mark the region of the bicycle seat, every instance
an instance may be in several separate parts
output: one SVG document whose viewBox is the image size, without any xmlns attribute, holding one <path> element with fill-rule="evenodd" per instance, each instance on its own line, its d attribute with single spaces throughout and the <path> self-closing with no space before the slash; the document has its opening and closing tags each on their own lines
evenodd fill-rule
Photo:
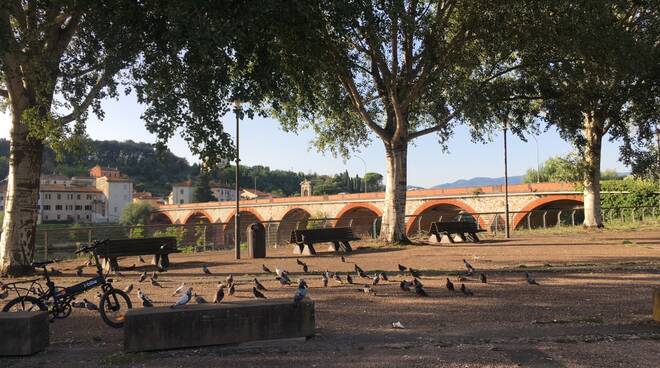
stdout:
<svg viewBox="0 0 660 368">
<path fill-rule="evenodd" d="M 47 260 L 49 261 L 37 262 L 32 262 L 31 265 L 32 267 L 41 268 L 46 266 L 46 265 L 54 263 L 54 261 L 52 260 Z"/>
</svg>

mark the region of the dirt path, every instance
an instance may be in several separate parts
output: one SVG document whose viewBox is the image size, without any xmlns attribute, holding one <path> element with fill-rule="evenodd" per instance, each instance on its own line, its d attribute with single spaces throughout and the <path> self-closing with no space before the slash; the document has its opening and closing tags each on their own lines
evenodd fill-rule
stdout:
<svg viewBox="0 0 660 368">
<path fill-rule="evenodd" d="M 432 366 L 467 367 L 651 367 L 660 366 L 660 325 L 650 321 L 652 289 L 660 286 L 660 231 L 602 232 L 565 236 L 547 235 L 503 241 L 490 240 L 478 245 L 420 246 L 384 248 L 375 243 L 361 243 L 345 264 L 332 254 L 304 258 L 313 273 L 304 276 L 289 248 L 269 249 L 269 259 L 234 261 L 228 251 L 173 256 L 171 270 L 159 276 L 163 289 L 137 283 L 137 273 L 154 267 L 139 263 L 135 271 L 123 271 L 115 283 L 122 288 L 131 283 L 142 288 L 160 305 L 171 304 L 171 291 L 183 281 L 210 300 L 215 283 L 231 272 L 239 281 L 237 296 L 227 301 L 249 297 L 250 281 L 256 275 L 269 290 L 266 294 L 269 298 L 292 298 L 294 288 L 280 288 L 275 280 L 261 271 L 261 264 L 288 269 L 295 278 L 304 277 L 310 285 L 310 296 L 316 302 L 317 336 L 309 341 L 286 341 L 137 354 L 121 353 L 122 332 L 107 328 L 93 312 L 75 310 L 71 318 L 51 324 L 51 346 L 44 352 L 29 358 L 0 360 L 0 367 L 87 367 L 92 366 L 151 367 L 220 366 L 335 367 Z M 352 272 L 355 262 L 370 274 L 380 269 L 389 273 L 391 282 L 376 287 L 376 295 L 365 295 L 352 286 L 330 282 L 330 287 L 322 289 L 319 274 L 326 269 L 341 273 Z M 448 277 L 460 286 L 455 276 L 463 270 L 463 257 L 488 277 L 488 284 L 481 284 L 476 276 L 464 282 L 475 294 L 473 298 L 446 291 L 444 280 Z M 398 288 L 398 281 L 403 277 L 395 271 L 399 263 L 423 270 L 422 280 L 430 298 L 419 298 Z M 69 285 L 82 280 L 66 270 L 57 284 Z M 526 285 L 522 271 L 530 271 L 542 286 Z M 56 265 L 59 270 L 71 268 L 81 261 L 71 261 Z M 201 271 L 201 264 L 208 265 L 214 275 L 206 277 Z M 398 320 L 405 329 L 393 329 L 390 324 Z M 120 264 L 131 265 L 135 260 L 125 259 Z"/>
</svg>

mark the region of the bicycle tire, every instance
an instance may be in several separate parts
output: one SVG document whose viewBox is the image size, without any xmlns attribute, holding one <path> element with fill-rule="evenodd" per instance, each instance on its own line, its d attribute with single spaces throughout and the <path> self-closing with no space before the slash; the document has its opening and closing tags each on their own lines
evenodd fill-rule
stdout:
<svg viewBox="0 0 660 368">
<path fill-rule="evenodd" d="M 106 309 L 106 305 L 110 309 L 110 298 L 114 297 L 115 300 L 111 302 L 113 303 L 118 302 L 120 298 L 124 300 L 127 310 L 132 309 L 132 303 L 129 296 L 121 290 L 113 288 L 104 293 L 101 299 L 99 307 L 99 311 L 102 319 L 107 325 L 113 328 L 123 328 L 123 315 L 119 316 L 115 322 L 107 315 Z M 121 310 L 121 301 L 117 305 Z"/>
<path fill-rule="evenodd" d="M 22 296 L 14 299 L 8 302 L 3 308 L 2 312 L 10 312 L 12 307 L 20 303 L 21 303 L 22 307 L 22 311 L 33 311 L 33 308 L 26 309 L 26 303 L 28 302 L 32 305 L 38 307 L 42 311 L 47 311 L 47 307 L 42 301 L 37 298 L 30 296 Z"/>
</svg>

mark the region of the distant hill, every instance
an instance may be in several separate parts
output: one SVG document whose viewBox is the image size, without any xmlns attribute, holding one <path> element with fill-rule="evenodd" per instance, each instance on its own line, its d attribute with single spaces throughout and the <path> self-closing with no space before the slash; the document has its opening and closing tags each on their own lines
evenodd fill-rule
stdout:
<svg viewBox="0 0 660 368">
<path fill-rule="evenodd" d="M 469 179 L 461 179 L 450 183 L 446 183 L 433 186 L 432 188 L 450 188 L 473 187 L 477 187 L 499 185 L 504 185 L 504 177 L 491 178 L 485 177 L 476 177 Z M 519 184 L 523 182 L 524 175 L 517 176 L 509 176 L 509 184 Z"/>
</svg>

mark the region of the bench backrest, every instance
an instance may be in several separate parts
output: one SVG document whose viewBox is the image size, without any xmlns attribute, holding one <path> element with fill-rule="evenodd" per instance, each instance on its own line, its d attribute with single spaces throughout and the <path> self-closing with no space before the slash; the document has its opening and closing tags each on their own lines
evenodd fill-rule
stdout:
<svg viewBox="0 0 660 368">
<path fill-rule="evenodd" d="M 451 233 L 473 233 L 478 231 L 478 227 L 476 223 L 472 222 L 464 221 L 458 222 L 432 222 L 429 230 L 429 234 L 438 234 L 446 232 Z"/>
<path fill-rule="evenodd" d="M 337 228 L 327 228 L 315 229 L 293 230 L 291 233 L 291 242 L 294 243 L 301 240 L 304 235 L 305 241 L 316 242 L 328 242 L 346 240 L 352 240 L 357 238 L 350 227 L 341 227 Z"/>
<path fill-rule="evenodd" d="M 108 240 L 101 246 L 99 246 L 98 251 L 99 255 L 107 257 L 112 256 L 144 255 L 154 254 L 164 246 L 164 250 L 169 251 L 177 251 L 177 242 L 175 237 L 157 237 L 155 238 L 123 239 L 116 239 Z"/>
</svg>

